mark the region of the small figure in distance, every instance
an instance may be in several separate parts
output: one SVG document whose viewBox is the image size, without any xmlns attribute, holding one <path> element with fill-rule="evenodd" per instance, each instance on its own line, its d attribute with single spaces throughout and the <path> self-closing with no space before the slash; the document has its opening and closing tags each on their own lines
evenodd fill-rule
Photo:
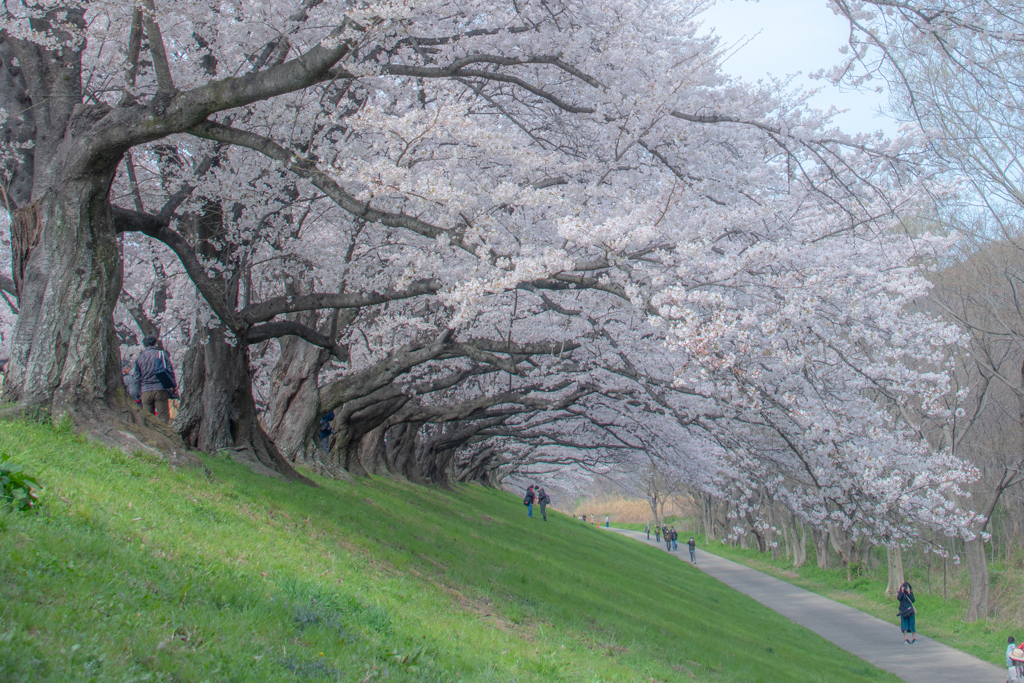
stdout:
<svg viewBox="0 0 1024 683">
<path fill-rule="evenodd" d="M 552 501 L 542 486 L 537 486 L 536 493 L 537 502 L 539 505 L 543 520 L 546 522 L 546 507 Z"/>
<path fill-rule="evenodd" d="M 666 543 L 666 547 L 667 551 L 672 551 L 672 532 L 670 528 L 666 525 L 663 529 L 663 538 Z"/>
<path fill-rule="evenodd" d="M 661 541 L 661 526 L 660 524 L 656 524 L 654 529 L 655 533 L 656 543 L 660 543 Z"/>
<path fill-rule="evenodd" d="M 144 349 L 136 360 L 133 373 L 134 379 L 138 382 L 143 410 L 151 415 L 156 414 L 158 418 L 166 422 L 169 421 L 169 399 L 177 398 L 176 381 L 171 363 L 167 353 L 158 347 L 158 339 L 154 336 L 146 336 L 143 340 Z"/>
<path fill-rule="evenodd" d="M 645 525 L 644 531 L 645 531 L 647 539 L 648 541 L 650 538 L 650 531 L 651 527 L 650 522 L 649 520 Z"/>
<path fill-rule="evenodd" d="M 688 542 L 688 546 L 691 562 L 692 564 L 696 564 L 695 558 L 695 554 L 696 544 L 694 538 L 691 536 Z"/>
<path fill-rule="evenodd" d="M 321 418 L 318 429 L 318 433 L 322 449 L 325 454 L 329 454 L 330 450 L 330 438 L 334 431 L 331 424 L 335 418 L 335 414 L 332 409 Z"/>
<path fill-rule="evenodd" d="M 916 609 L 913 604 L 915 600 L 910 582 L 904 582 L 901 586 L 896 596 L 899 603 L 899 610 L 898 614 L 901 619 L 901 630 L 904 635 L 906 644 L 916 644 Z"/>
<path fill-rule="evenodd" d="M 587 521 L 587 516 L 585 512 L 581 517 L 582 521 L 586 523 Z"/>
<path fill-rule="evenodd" d="M 605 526 L 606 528 L 610 528 L 610 524 L 609 515 L 606 514 L 605 517 Z"/>
<path fill-rule="evenodd" d="M 678 534 L 673 525 L 670 531 L 671 535 L 672 545 L 672 551 L 676 551 L 678 548 L 677 539 L 678 541 Z"/>
<path fill-rule="evenodd" d="M 527 508 L 527 517 L 532 518 L 533 505 L 535 500 L 534 486 L 530 485 L 527 489 L 523 501 L 524 504 Z"/>
</svg>

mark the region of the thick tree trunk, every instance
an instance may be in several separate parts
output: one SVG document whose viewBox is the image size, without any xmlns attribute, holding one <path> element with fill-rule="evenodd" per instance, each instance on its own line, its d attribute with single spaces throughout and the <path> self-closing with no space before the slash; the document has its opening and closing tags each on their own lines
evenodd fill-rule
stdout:
<svg viewBox="0 0 1024 683">
<path fill-rule="evenodd" d="M 793 529 L 793 536 L 795 540 L 793 565 L 797 568 L 805 566 L 807 558 L 807 529 L 805 524 L 797 524 Z M 797 539 L 797 525 L 799 528 L 799 538 Z"/>
<path fill-rule="evenodd" d="M 886 546 L 888 573 L 888 580 L 885 594 L 895 596 L 904 581 L 904 572 L 901 549 L 899 545 Z"/>
<path fill-rule="evenodd" d="M 967 622 L 973 622 L 989 616 L 989 594 L 990 578 L 987 559 L 985 555 L 984 545 L 979 535 L 972 540 L 965 542 L 965 553 L 970 579 L 970 590 L 967 617 Z"/>
<path fill-rule="evenodd" d="M 182 396 L 181 408 L 173 425 L 190 448 L 211 453 L 226 451 L 236 461 L 244 463 L 257 472 L 304 483 L 313 484 L 293 469 L 264 431 L 257 419 L 255 404 L 252 395 L 248 350 L 245 345 L 229 345 L 221 328 L 207 331 L 205 340 L 198 338 L 193 341 L 183 361 L 179 380 Z"/>
<path fill-rule="evenodd" d="M 831 563 L 829 549 L 829 531 L 812 528 L 811 532 L 813 544 L 815 548 L 817 565 L 819 569 L 831 569 Z"/>
<path fill-rule="evenodd" d="M 428 482 L 418 467 L 416 458 L 420 443 L 419 432 L 422 423 L 401 423 L 388 428 L 385 439 L 385 451 L 390 470 L 398 475 L 418 484 L 424 484 Z"/>
<path fill-rule="evenodd" d="M 267 432 L 285 458 L 291 462 L 319 469 L 323 454 L 318 436 L 319 414 L 319 397 L 318 376 L 324 360 L 323 350 L 297 337 L 288 336 L 280 339 L 281 355 L 270 374 L 270 387 L 267 417 Z"/>
<path fill-rule="evenodd" d="M 874 546 L 866 536 L 861 538 L 859 551 L 860 561 L 863 564 L 865 571 L 870 571 L 871 567 L 871 551 Z"/>
<path fill-rule="evenodd" d="M 476 483 L 487 488 L 498 488 L 498 481 L 494 474 L 501 463 L 494 447 L 489 447 L 474 455 L 467 463 L 457 463 L 458 470 L 456 480 L 461 483 Z"/>
<path fill-rule="evenodd" d="M 19 291 L 20 312 L 13 333 L 10 371 L 4 381 L 4 398 L 19 402 L 24 409 L 43 408 L 55 413 L 75 413 L 98 404 L 107 405 L 108 399 L 122 390 L 119 352 L 112 314 L 121 289 L 122 277 L 120 250 L 112 226 L 107 191 L 111 177 L 104 172 L 45 191 L 37 201 L 18 210 L 12 220 L 13 275 Z"/>
<path fill-rule="evenodd" d="M 830 537 L 832 545 L 840 557 L 842 563 L 846 569 L 847 579 L 848 583 L 852 581 L 852 566 L 857 562 L 858 556 L 856 542 L 852 535 L 846 530 L 834 525 L 830 525 Z"/>
<path fill-rule="evenodd" d="M 391 475 L 386 458 L 385 441 L 386 425 L 379 425 L 365 434 L 360 438 L 358 457 L 364 470 L 373 475 Z"/>
</svg>

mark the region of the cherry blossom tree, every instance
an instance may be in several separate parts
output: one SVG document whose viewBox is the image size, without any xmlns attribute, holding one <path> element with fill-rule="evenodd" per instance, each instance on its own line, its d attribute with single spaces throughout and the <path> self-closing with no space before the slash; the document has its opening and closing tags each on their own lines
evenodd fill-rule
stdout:
<svg viewBox="0 0 1024 683">
<path fill-rule="evenodd" d="M 936 192 L 942 221 L 958 235 L 966 257 L 944 274 L 938 298 L 945 314 L 962 325 L 969 336 L 971 354 L 960 354 L 960 391 L 953 401 L 963 414 L 945 426 L 943 442 L 968 456 L 977 437 L 967 437 L 975 421 L 985 423 L 995 395 L 1019 394 L 1018 370 L 1005 367 L 1020 340 L 1013 318 L 1004 314 L 1014 309 L 1013 268 L 1008 267 L 1020 238 L 1020 219 L 1024 201 L 1021 159 L 1021 67 L 1024 45 L 1024 7 L 1015 0 L 980 3 L 960 1 L 871 2 L 839 0 L 830 4 L 851 23 L 849 59 L 831 76 L 862 86 L 877 78 L 890 86 L 893 113 L 923 131 L 930 163 L 942 173 L 943 183 Z M 981 517 L 975 524 L 976 537 L 964 544 L 972 583 L 967 619 L 987 616 L 989 576 L 982 538 L 1001 490 L 1017 481 L 1011 472 L 1016 466 L 993 473 L 989 457 L 977 460 L 988 474 L 979 484 Z M 970 271 L 984 276 L 979 280 L 963 279 Z M 1009 298 L 1003 303 L 992 299 L 997 292 Z M 990 335 L 995 320 L 999 341 Z M 1017 406 L 1000 408 L 1017 414 Z"/>
<path fill-rule="evenodd" d="M 949 382 L 944 350 L 958 339 L 956 330 L 910 308 L 928 289 L 923 269 L 941 254 L 943 242 L 907 232 L 898 216 L 917 209 L 922 165 L 911 140 L 845 136 L 781 83 L 743 84 L 721 75 L 717 45 L 692 20 L 701 3 L 448 1 L 356 4 L 330 0 L 225 7 L 204 2 L 33 4 L 10 1 L 0 39 L 4 200 L 11 218 L 12 277 L 18 310 L 4 397 L 24 406 L 74 412 L 83 423 L 150 423 L 125 398 L 119 379 L 119 346 L 154 328 L 169 338 L 182 371 L 184 402 L 175 427 L 190 447 L 231 452 L 258 469 L 297 479 L 294 461 L 333 475 L 383 473 L 442 484 L 574 468 L 600 470 L 654 454 L 706 491 L 729 500 L 730 514 L 755 526 L 768 493 L 810 524 L 833 530 L 846 559 L 858 535 L 898 542 L 918 521 L 954 531 L 970 518 L 947 498 L 972 474 L 947 451 L 932 449 L 911 415 L 938 415 Z M 331 453 L 318 453 L 315 424 L 329 409 L 337 413 Z"/>
</svg>

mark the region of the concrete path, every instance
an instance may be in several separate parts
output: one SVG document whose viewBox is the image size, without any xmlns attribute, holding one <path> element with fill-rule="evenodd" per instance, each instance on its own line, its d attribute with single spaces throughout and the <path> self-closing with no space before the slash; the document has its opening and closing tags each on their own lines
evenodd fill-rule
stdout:
<svg viewBox="0 0 1024 683">
<path fill-rule="evenodd" d="M 893 604 L 893 620 L 888 622 L 747 567 L 709 553 L 697 547 L 697 568 L 861 658 L 896 675 L 908 683 L 1005 683 L 1006 669 L 992 665 L 953 648 L 919 635 L 917 645 L 907 645 L 903 642 Z M 665 544 L 647 540 L 644 533 L 618 529 L 611 530 L 663 549 Z M 678 551 L 672 553 L 684 561 L 689 561 L 687 547 L 681 543 Z M 1001 649 L 1005 646 L 995 638 L 992 647 Z"/>
</svg>

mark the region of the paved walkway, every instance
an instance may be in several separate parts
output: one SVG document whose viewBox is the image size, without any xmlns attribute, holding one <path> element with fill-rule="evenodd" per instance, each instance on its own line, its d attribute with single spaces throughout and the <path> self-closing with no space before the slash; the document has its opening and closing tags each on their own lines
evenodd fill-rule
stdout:
<svg viewBox="0 0 1024 683">
<path fill-rule="evenodd" d="M 752 569 L 709 553 L 698 547 L 696 567 L 727 585 L 753 598 L 776 612 L 813 631 L 851 653 L 899 677 L 908 683 L 1005 683 L 1006 669 L 992 665 L 953 648 L 919 635 L 917 644 L 907 646 L 902 639 L 893 605 L 893 620 L 888 622 Z M 611 530 L 664 549 L 664 544 L 647 541 L 643 533 L 619 529 Z M 680 544 L 679 550 L 672 553 L 685 561 L 689 561 L 686 545 Z M 1001 650 L 1005 645 L 998 640 L 1001 636 L 994 636 L 993 647 Z"/>
</svg>

